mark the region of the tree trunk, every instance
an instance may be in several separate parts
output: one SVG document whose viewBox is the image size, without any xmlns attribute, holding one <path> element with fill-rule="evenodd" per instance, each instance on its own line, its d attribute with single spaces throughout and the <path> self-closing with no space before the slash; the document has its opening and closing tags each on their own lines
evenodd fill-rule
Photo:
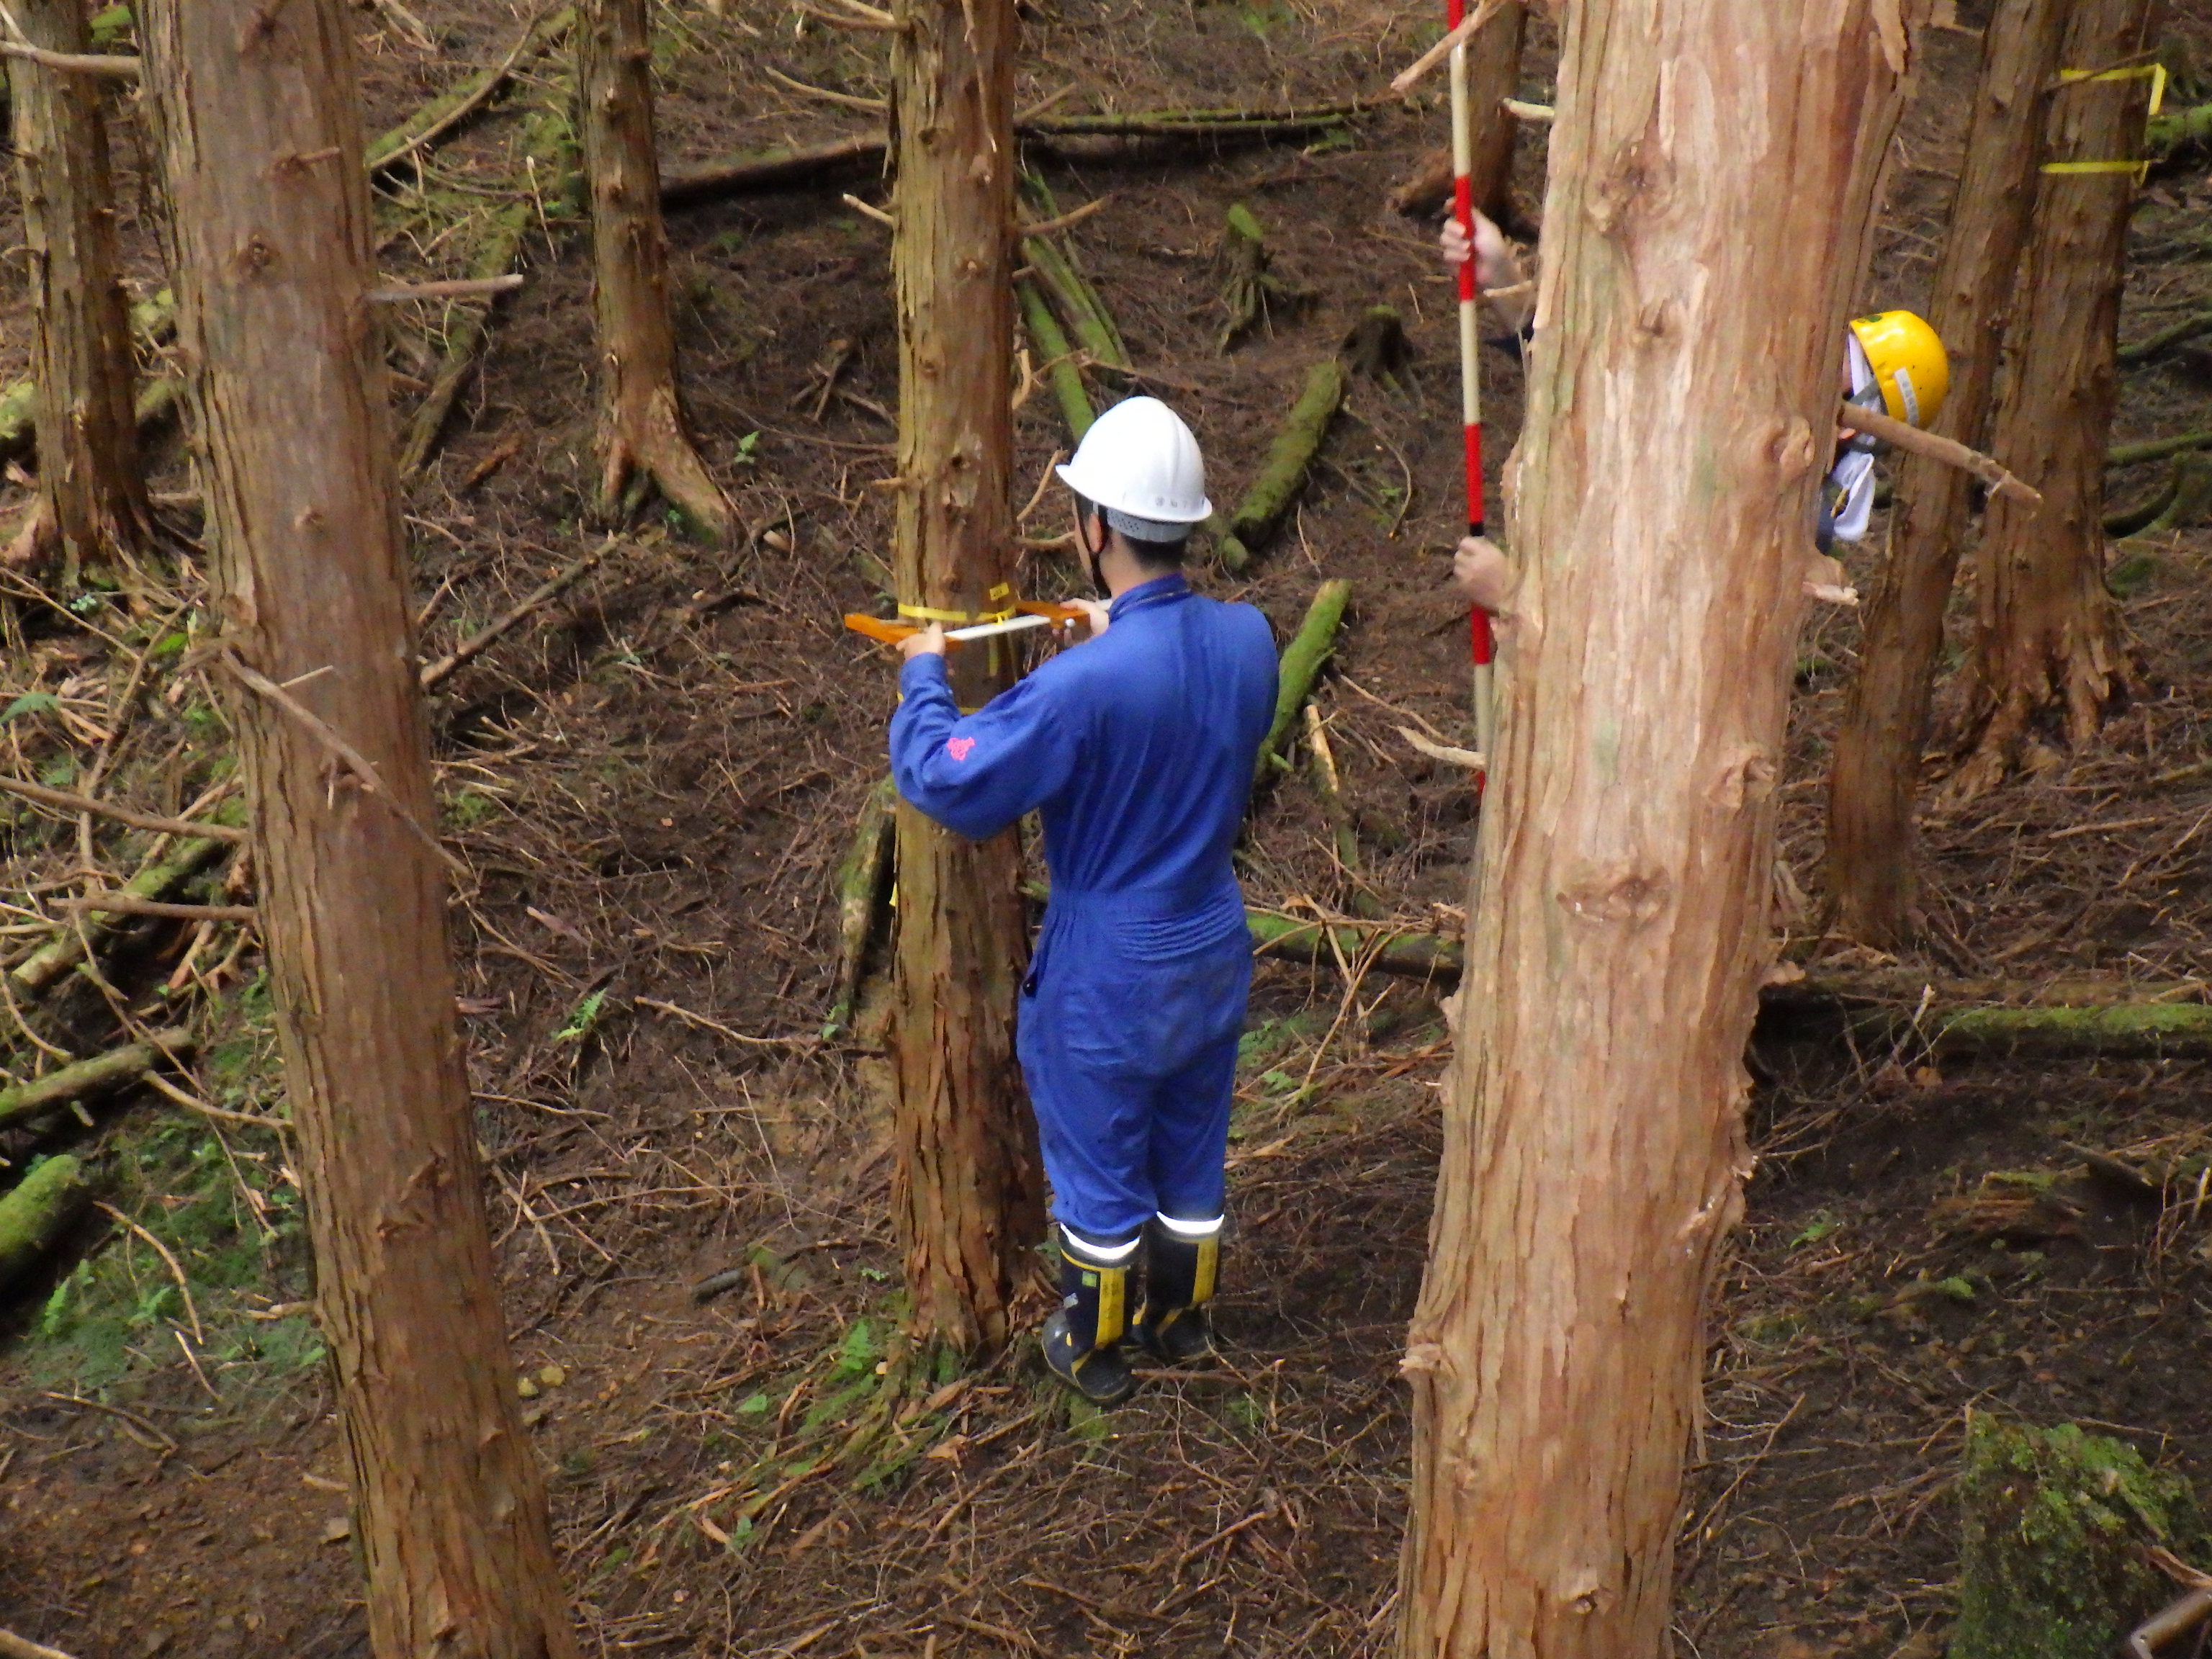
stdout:
<svg viewBox="0 0 2212 1659">
<path fill-rule="evenodd" d="M 1520 123 L 1502 108 L 1502 100 L 1519 95 L 1526 6 L 1512 0 L 1468 44 L 1468 69 L 1472 131 L 1471 187 L 1474 204 L 1496 222 L 1512 226 L 1521 222 L 1511 191 L 1515 145 Z"/>
<path fill-rule="evenodd" d="M 648 0 L 581 0 L 576 32 L 582 151 L 591 204 L 596 319 L 602 368 L 602 404 L 598 439 L 602 510 L 620 513 L 634 480 L 641 491 L 647 480 L 702 535 L 726 541 L 735 524 L 731 505 L 708 471 L 693 442 L 679 399 L 653 124 Z"/>
<path fill-rule="evenodd" d="M 552 1553 L 542 1474 L 519 1420 L 481 1191 L 446 932 L 447 894 L 411 629 L 380 331 L 365 294 L 374 283 L 349 11 L 339 0 L 157 0 L 140 9 L 148 86 L 166 176 L 179 332 L 209 514 L 214 598 L 237 691 L 232 710 L 253 804 L 260 902 L 317 1268 L 319 1320 L 332 1354 L 375 1652 L 384 1659 L 573 1659 L 577 1651 Z"/>
<path fill-rule="evenodd" d="M 1523 574 L 1504 638 L 1501 758 L 1490 782 L 1427 1274 L 1408 1341 L 1416 1445 L 1400 1616 L 1403 1659 L 1543 1654 L 1550 1659 L 1657 1659 L 1666 1639 L 1683 1455 L 1699 1410 L 1703 1306 L 1746 1171 L 1743 1054 L 1767 962 L 1776 793 L 1816 483 L 1832 444 L 1844 316 L 1866 259 L 1874 186 L 1902 102 L 1903 27 L 1883 0 L 1614 0 L 1572 7 L 1565 19 L 1527 427 L 1509 473 L 1512 539 Z"/>
<path fill-rule="evenodd" d="M 9 58 L 8 64 L 34 319 L 33 354 L 40 488 L 29 518 L 5 556 L 10 564 L 36 563 L 58 546 L 64 551 L 66 579 L 73 582 L 77 566 L 144 550 L 151 541 L 151 520 L 140 465 L 133 398 L 136 374 L 127 298 L 120 281 L 101 80 Z M 89 33 L 81 0 L 19 0 L 14 11 L 28 40 L 52 51 L 81 55 L 89 51 Z"/>
<path fill-rule="evenodd" d="M 1005 607 L 1014 574 L 1011 500 L 1012 237 L 1014 213 L 1012 90 L 1016 28 L 1013 0 L 901 0 L 892 58 L 897 173 L 892 262 L 902 342 L 896 579 L 902 603 L 972 616 Z M 1034 1127 L 1019 1087 L 1013 1045 L 1015 1000 L 1027 953 L 1017 832 L 978 845 L 934 824 L 902 801 L 897 811 L 898 985 L 892 1037 L 898 1088 L 894 1201 L 916 1336 L 964 1351 L 1004 1341 L 1019 1268 L 1044 1225 Z M 998 645 L 952 655 L 952 689 L 963 707 L 977 707 L 1008 683 Z"/>
<path fill-rule="evenodd" d="M 2118 398 L 2117 327 L 2124 276 L 2126 231 L 2138 181 L 2131 170 L 2058 173 L 2042 173 L 2014 327 L 2008 331 L 2005 384 L 1993 428 L 1992 448 L 2045 496 L 2038 510 L 1998 496 L 1987 507 L 1977 562 L 1978 632 L 1967 667 L 1965 732 L 1971 750 L 1944 790 L 1954 805 L 1995 786 L 2045 732 L 2071 747 L 2090 742 L 2124 680 L 2117 608 L 2104 582 L 2103 486 L 2106 442 Z M 2148 78 L 2076 80 L 2052 94 L 2047 149 L 2055 165 L 2130 161 L 2143 155 Z M 2133 58 L 2157 40 L 2158 0 L 2076 0 L 2062 51 L 2063 67 L 2099 67 Z"/>
<path fill-rule="evenodd" d="M 1935 673 L 1974 482 L 1967 473 L 1919 456 L 1905 457 L 1899 470 L 1890 553 L 1865 612 L 1859 665 L 1840 723 L 1831 772 L 1827 851 L 1829 890 L 1837 905 L 1835 927 L 1845 936 L 1887 949 L 1900 945 L 1915 929 L 1914 816 Z M 1980 79 L 1948 235 L 1934 281 L 1929 321 L 1948 349 L 1953 379 L 1937 430 L 1976 448 L 1985 448 L 1996 379 L 2044 146 L 2048 86 L 2057 72 L 2069 0 L 2002 0 L 1986 30 Z"/>
</svg>

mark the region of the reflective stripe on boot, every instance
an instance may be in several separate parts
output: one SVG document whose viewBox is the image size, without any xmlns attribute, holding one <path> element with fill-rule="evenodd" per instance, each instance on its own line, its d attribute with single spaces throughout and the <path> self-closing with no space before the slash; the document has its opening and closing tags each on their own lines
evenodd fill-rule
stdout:
<svg viewBox="0 0 2212 1659">
<path fill-rule="evenodd" d="M 1213 1346 L 1206 1306 L 1214 1297 L 1218 1279 L 1222 1218 L 1207 1222 L 1182 1221 L 1162 1215 L 1146 1224 L 1145 1234 L 1147 1257 L 1144 1301 L 1134 1321 L 1137 1340 L 1157 1358 L 1169 1364 L 1188 1363 L 1210 1354 Z"/>
</svg>

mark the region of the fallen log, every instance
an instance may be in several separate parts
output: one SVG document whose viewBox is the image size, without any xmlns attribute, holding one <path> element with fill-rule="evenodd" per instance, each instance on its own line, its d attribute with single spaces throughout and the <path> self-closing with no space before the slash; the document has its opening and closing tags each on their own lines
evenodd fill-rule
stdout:
<svg viewBox="0 0 2212 1659">
<path fill-rule="evenodd" d="M 1041 291 L 1027 276 L 1016 281 L 1015 289 L 1033 352 L 1039 357 L 1073 442 L 1079 443 L 1097 416 L 1066 335 Z"/>
<path fill-rule="evenodd" d="M 1259 750 L 1255 770 L 1255 787 L 1267 777 L 1281 758 L 1279 751 L 1291 732 L 1322 669 L 1332 653 L 1352 589 L 1350 581 L 1334 578 L 1321 584 L 1296 635 L 1284 650 L 1279 661 L 1278 696 L 1271 726 Z"/>
<path fill-rule="evenodd" d="M 2179 493 L 2181 471 L 2178 462 L 2160 488 L 2140 502 L 2105 514 L 2101 525 L 2106 535 L 2122 538 L 2141 532 L 2160 518 L 2174 503 Z"/>
<path fill-rule="evenodd" d="M 1273 532 L 1304 483 L 1309 465 L 1343 401 L 1346 373 L 1340 361 L 1333 356 L 1313 365 L 1300 395 L 1272 444 L 1261 472 L 1226 523 L 1226 534 L 1217 534 L 1216 557 L 1232 574 L 1248 568 L 1254 544 L 1263 543 Z"/>
<path fill-rule="evenodd" d="M 1432 979 L 1442 984 L 1457 983 L 1464 961 L 1460 943 L 1419 932 L 1390 930 L 1369 925 L 1325 923 L 1247 908 L 1246 918 L 1256 955 L 1321 966 L 1333 965 L 1340 952 L 1346 960 L 1365 957 L 1373 969 L 1401 976 Z"/>
<path fill-rule="evenodd" d="M 895 842 L 893 808 L 896 797 L 893 781 L 887 776 L 872 788 L 863 805 L 854 842 L 837 875 L 841 949 L 833 1001 L 825 1024 L 825 1037 L 848 1024 L 858 1000 L 868 948 L 890 886 Z"/>
<path fill-rule="evenodd" d="M 2190 451 L 2212 447 L 2212 430 L 2206 430 L 2116 446 L 2108 449 L 2106 459 L 2106 467 L 2124 467 L 2166 459 Z"/>
<path fill-rule="evenodd" d="M 574 22 L 574 8 L 565 6 L 546 11 L 526 27 L 514 47 L 500 64 L 468 78 L 454 88 L 427 102 L 400 124 L 386 131 L 368 146 L 365 160 L 371 176 L 394 167 L 454 131 L 485 108 L 526 64 L 556 46 Z"/>
<path fill-rule="evenodd" d="M 1937 1054 L 2023 1060 L 2060 1055 L 2162 1059 L 2212 1056 L 2212 1007 L 2201 1003 L 2130 1003 L 2095 1006 L 1988 1006 L 1961 1008 L 1923 1017 L 1919 1024 Z"/>
<path fill-rule="evenodd" d="M 2212 139 L 2212 103 L 2166 111 L 2151 118 L 2148 126 L 2145 154 L 2154 158 L 2164 158 L 2182 149 Z"/>
<path fill-rule="evenodd" d="M 1081 137 L 1259 142 L 1301 135 L 1367 114 L 1395 100 L 1366 99 L 1279 111 L 1165 110 L 1115 114 L 1018 118 L 1014 131 L 1022 137 Z M 881 132 L 867 132 L 807 146 L 784 147 L 665 172 L 660 180 L 663 207 L 678 208 L 721 198 L 814 182 L 850 168 L 882 163 L 889 145 Z"/>
<path fill-rule="evenodd" d="M 0 1292 L 36 1265 L 89 1204 L 91 1191 L 78 1159 L 68 1155 L 40 1159 L 14 1188 L 0 1198 Z"/>
<path fill-rule="evenodd" d="M 2187 452 L 2176 458 L 2169 491 L 2156 514 L 2134 534 L 2156 534 L 2202 523 L 2212 504 L 2212 459 L 2197 452 Z"/>
<path fill-rule="evenodd" d="M 1031 276 L 1052 303 L 1067 332 L 1094 367 L 1107 374 L 1116 386 L 1124 383 L 1132 366 L 1125 343 L 1103 301 L 1053 234 L 1036 234 L 1036 227 L 1025 227 L 1020 250 Z M 1043 180 L 1025 173 L 1021 182 L 1022 195 L 1049 220 L 1061 221 L 1055 199 Z"/>
<path fill-rule="evenodd" d="M 63 1066 L 39 1079 L 0 1089 L 0 1127 L 6 1127 L 59 1107 L 103 1098 L 134 1085 L 170 1055 L 190 1055 L 196 1042 L 190 1030 L 174 1028 L 154 1032 L 147 1041 L 131 1042 L 98 1055 Z"/>
<path fill-rule="evenodd" d="M 2120 366 L 2134 366 L 2150 361 L 2173 347 L 2212 331 L 2212 310 L 2191 315 L 2137 342 L 2119 346 L 2116 360 Z"/>
<path fill-rule="evenodd" d="M 57 930 L 55 937 L 9 971 L 15 988 L 34 996 L 41 995 L 84 958 L 88 942 L 96 945 L 106 940 L 122 923 L 86 916 Z M 179 842 L 166 859 L 143 870 L 120 890 L 130 896 L 155 901 L 166 900 L 185 882 L 226 854 L 234 843 L 210 836 L 199 836 Z"/>
<path fill-rule="evenodd" d="M 518 147 L 517 199 L 501 206 L 477 237 L 467 263 L 470 281 L 488 281 L 517 275 L 528 231 L 538 222 L 538 191 L 532 190 L 540 164 L 547 169 L 544 193 L 565 204 L 574 160 L 573 132 L 567 112 L 566 82 L 562 82 L 524 125 Z M 489 343 L 495 297 L 457 307 L 451 315 L 440 364 L 428 390 L 410 416 L 398 463 L 402 480 L 412 479 L 425 468 L 434 452 L 458 397 Z"/>
</svg>

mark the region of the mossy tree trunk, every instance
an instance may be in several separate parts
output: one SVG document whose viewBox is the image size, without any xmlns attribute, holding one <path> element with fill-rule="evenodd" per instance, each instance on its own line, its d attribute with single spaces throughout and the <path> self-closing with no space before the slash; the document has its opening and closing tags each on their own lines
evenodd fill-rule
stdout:
<svg viewBox="0 0 2212 1659">
<path fill-rule="evenodd" d="M 654 136 L 648 0 L 581 0 L 575 28 L 582 151 L 591 210 L 595 302 L 602 398 L 598 440 L 602 509 L 620 512 L 630 490 L 648 482 L 702 535 L 725 541 L 735 525 L 731 504 L 708 472 L 690 434 L 678 393 L 675 337 L 668 289 L 668 251 L 662 216 Z"/>
<path fill-rule="evenodd" d="M 6 554 L 9 563 L 34 564 L 60 548 L 70 577 L 80 565 L 143 551 L 153 539 L 132 404 L 136 376 L 127 296 L 120 281 L 108 148 L 102 108 L 106 81 L 9 58 L 8 70 L 33 313 L 33 360 L 39 488 L 30 516 Z M 85 54 L 90 45 L 86 9 L 78 0 L 17 0 L 13 12 L 31 43 L 60 53 Z"/>
<path fill-rule="evenodd" d="M 233 715 L 253 808 L 259 899 L 317 1271 L 319 1321 L 331 1356 L 367 1584 L 371 1644 L 380 1659 L 574 1659 L 578 1652 L 553 1553 L 542 1472 L 520 1422 L 483 1199 L 446 929 L 447 892 L 415 657 L 380 330 L 367 296 L 374 283 L 350 9 L 339 0 L 154 0 L 139 9 L 149 99 L 166 179 L 180 343 L 209 518 L 211 586 L 234 684 Z"/>
<path fill-rule="evenodd" d="M 1913 821 L 1936 665 L 1974 482 L 1968 473 L 1915 454 L 1899 465 L 1889 554 L 1865 611 L 1859 668 L 1848 693 L 1831 771 L 1827 847 L 1828 884 L 1842 934 L 1887 949 L 1910 935 L 1915 887 Z M 1978 87 L 1947 240 L 1935 276 L 1929 321 L 1948 348 L 1953 380 L 1938 430 L 1976 448 L 1984 448 L 2045 140 L 2049 84 L 2057 74 L 2070 0 L 2002 0 L 1987 27 Z"/>
<path fill-rule="evenodd" d="M 1705 1304 L 1747 1170 L 1744 1053 L 1767 963 L 1776 800 L 1814 489 L 1831 447 L 1846 309 L 1866 260 L 1875 183 L 1902 102 L 1905 42 L 1883 0 L 1613 0 L 1565 13 L 1527 426 L 1509 474 L 1510 529 L 1522 573 L 1501 662 L 1499 751 L 1490 779 L 1426 1278 L 1408 1337 L 1415 1445 L 1399 1627 L 1401 1659 L 1543 1654 L 1552 1659 L 1655 1659 L 1666 1650 L 1683 1457 L 1698 1417 Z"/>
<path fill-rule="evenodd" d="M 895 571 L 900 602 L 971 616 L 1005 607 L 1012 578 L 1012 449 L 1013 147 L 1012 100 L 1016 26 L 1013 0 L 901 0 L 892 56 L 896 168 L 893 269 L 901 339 L 901 397 Z M 897 810 L 897 984 L 892 1037 L 897 1085 L 894 1200 L 915 1335 L 926 1342 L 968 1352 L 1005 1340 L 1021 1264 L 1044 1224 L 1034 1127 L 1021 1091 L 1013 1045 L 1016 998 L 1027 954 L 1017 832 L 978 845 L 935 824 L 902 801 Z M 1000 652 L 969 647 L 951 658 L 953 690 L 962 707 L 978 707 L 1007 684 Z"/>
<path fill-rule="evenodd" d="M 2106 444 L 2118 392 L 2116 358 L 2127 228 L 2137 185 L 2132 169 L 2052 173 L 2047 168 L 2129 161 L 2143 155 L 2148 77 L 2076 80 L 2052 94 L 2047 151 L 2006 356 L 2005 383 L 1992 431 L 1992 448 L 2044 495 L 2037 508 L 1997 495 L 1988 506 L 1977 561 L 1977 632 L 1966 676 L 1966 757 L 1944 789 L 1947 800 L 1957 804 L 1991 788 L 2044 740 L 2074 748 L 2092 741 L 2124 680 L 2118 611 L 2104 580 L 2103 485 Z M 2157 40 L 2161 0 L 2077 0 L 2062 49 L 2062 66 L 2104 66 L 2131 61 Z"/>
</svg>

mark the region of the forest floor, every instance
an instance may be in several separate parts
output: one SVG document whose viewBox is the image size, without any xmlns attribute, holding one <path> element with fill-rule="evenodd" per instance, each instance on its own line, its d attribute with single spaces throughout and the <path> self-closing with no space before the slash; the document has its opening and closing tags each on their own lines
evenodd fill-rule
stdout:
<svg viewBox="0 0 2212 1659">
<path fill-rule="evenodd" d="M 710 460 L 748 532 L 730 551 L 634 526 L 591 575 L 447 681 L 432 700 L 448 841 L 475 877 L 453 909 L 488 1188 L 528 1415 L 589 1653 L 1368 1656 L 1388 1650 L 1408 1453 L 1396 1370 L 1420 1276 L 1447 1042 L 1438 986 L 1262 961 L 1233 1133 L 1234 1218 L 1219 1366 L 1153 1381 L 1110 1414 L 1070 1409 L 1027 1346 L 931 1396 L 865 1469 L 831 1454 L 869 1404 L 897 1321 L 880 1055 L 860 1036 L 821 1035 L 837 956 L 832 874 L 883 767 L 894 675 L 878 651 L 842 633 L 839 613 L 878 604 L 897 385 L 885 239 L 840 192 L 881 193 L 867 170 L 671 215 L 687 392 Z M 1936 1652 L 1956 1593 L 1953 1481 L 1970 1409 L 2077 1421 L 2131 1440 L 2154 1462 L 2212 1480 L 2212 1231 L 2198 1212 L 2094 1174 L 2084 1151 L 2169 1166 L 2212 1146 L 2203 1066 L 2172 1061 L 1936 1061 L 1911 1042 L 1865 1050 L 1808 1024 L 1765 1026 L 1753 1056 L 1759 1158 L 1713 1321 L 1708 1421 L 1686 1498 L 1677 1627 L 1681 1652 L 1799 1657 Z M 1335 911 L 1363 890 L 1420 927 L 1452 931 L 1475 825 L 1465 776 L 1414 754 L 1395 732 L 1409 716 L 1469 742 L 1462 611 L 1440 587 L 1455 531 L 1457 437 L 1450 302 L 1432 226 L 1382 204 L 1443 132 L 1434 104 L 1393 109 L 1285 143 L 1031 146 L 1062 207 L 1106 197 L 1074 234 L 1145 386 L 1192 419 L 1231 499 L 1255 471 L 1306 370 L 1364 312 L 1400 308 L 1415 353 L 1390 382 L 1357 380 L 1297 512 L 1244 580 L 1205 570 L 1207 590 L 1263 608 L 1281 635 L 1324 577 L 1353 582 L 1353 611 L 1319 700 L 1355 811 L 1364 869 L 1347 877 L 1304 775 L 1284 777 L 1255 806 L 1244 878 L 1258 905 Z M 0 1625 L 80 1655 L 326 1657 L 366 1651 L 339 1451 L 282 1137 L 143 1093 L 0 1139 L 0 1155 L 71 1150 L 93 1157 L 114 1212 L 0 1316 Z M 1832 611 L 1808 629 L 1801 663 L 1784 849 L 1807 899 L 1790 942 L 1822 969 L 2056 981 L 2212 982 L 2212 536 L 2197 530 L 2116 553 L 2135 688 L 2095 748 L 1923 825 L 1931 954 L 1898 962 L 1817 935 L 1826 745 L 1854 659 L 1856 622 Z M 410 499 L 425 657 L 448 649 L 603 537 L 588 509 L 593 368 L 581 246 L 541 197 L 528 282 Z M 1022 103 L 1073 87 L 1065 110 L 1285 106 L 1371 94 L 1435 35 L 1366 0 L 1056 0 L 1025 21 Z M 179 811 L 226 766 L 220 711 L 188 675 L 131 708 L 124 683 L 198 624 L 189 570 L 52 594 L 11 576 L 0 764 L 64 783 L 112 749 L 113 787 L 149 810 Z M 877 96 L 885 80 L 876 36 L 838 33 L 767 0 L 658 8 L 669 167 L 865 131 L 874 117 L 786 89 L 769 69 Z M 265 981 L 228 931 L 148 926 L 110 969 L 134 1011 L 188 1002 L 203 1036 L 197 1095 L 234 1114 L 273 1110 L 279 1098 Z M 1896 159 L 1869 301 L 1923 301 L 1962 138 L 1978 43 L 1938 30 Z M 498 58 L 529 15 L 499 0 L 421 0 L 428 44 L 400 32 L 392 8 L 359 12 L 372 131 Z M 2201 168 L 2153 181 L 2137 228 L 2124 338 L 2208 303 Z M 1219 226 L 1232 204 L 1251 206 L 1302 295 L 1241 346 L 1218 350 Z M 441 200 L 515 198 L 507 148 L 550 65 L 434 163 Z M 2130 371 L 2118 439 L 2207 424 L 2212 355 Z M 386 185 L 384 258 L 401 274 L 459 275 L 429 192 Z M 9 889 L 30 918 L 80 857 L 74 827 L 13 814 Z M 1018 416 L 1025 498 L 1066 434 L 1041 387 Z M 137 278 L 159 286 L 148 185 L 120 138 Z M 1518 426 L 1519 366 L 1487 354 L 1495 454 Z M 395 365 L 419 388 L 439 319 L 395 330 Z M 1036 554 L 1024 590 L 1051 598 L 1077 587 L 1064 554 Z M 20 299 L 0 313 L 0 373 L 21 372 L 28 328 Z M 1517 180 L 1530 217 L 1541 200 L 1541 142 L 1523 136 Z M 1547 98 L 1552 40 L 1533 26 L 1526 95 Z M 188 488 L 175 434 L 163 439 L 161 489 Z M 95 862 L 137 858 L 134 835 L 99 835 Z M 1063 528 L 1049 491 L 1025 526 L 1037 540 Z M 2212 28 L 2186 5 L 2172 27 L 2205 50 Z M 726 1291 L 695 1300 L 695 1283 L 738 1269 Z"/>
</svg>

